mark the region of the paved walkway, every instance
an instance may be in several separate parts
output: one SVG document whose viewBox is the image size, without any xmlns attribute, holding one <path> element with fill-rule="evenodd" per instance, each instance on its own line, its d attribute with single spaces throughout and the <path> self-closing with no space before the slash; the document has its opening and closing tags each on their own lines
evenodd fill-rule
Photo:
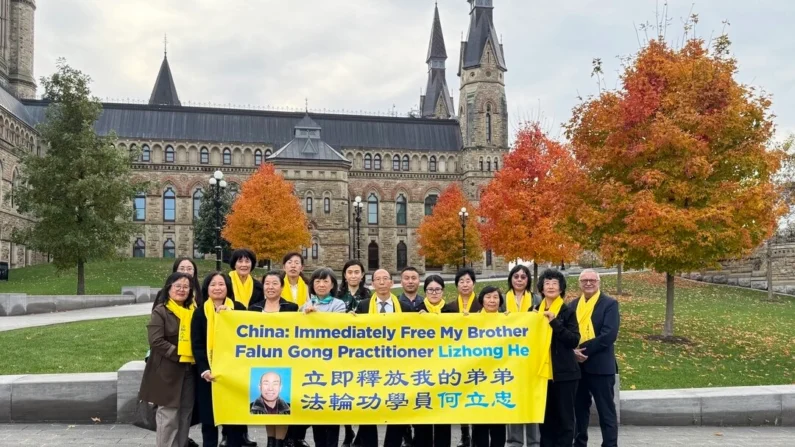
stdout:
<svg viewBox="0 0 795 447">
<path fill-rule="evenodd" d="M 737 447 L 757 446 L 774 447 L 792 447 L 795 443 L 795 427 L 636 427 L 626 426 L 620 428 L 619 443 L 622 447 L 638 446 L 661 447 L 681 446 L 694 447 L 710 446 Z M 0 445 L 6 447 L 29 446 L 46 447 L 79 445 L 89 447 L 122 447 L 155 446 L 154 433 L 128 425 L 60 425 L 38 424 L 0 424 Z M 252 428 L 250 433 L 253 439 L 259 442 L 260 446 L 265 447 L 267 437 L 264 428 Z M 592 429 L 589 445 L 600 446 L 601 439 L 597 429 Z M 452 447 L 458 444 L 460 431 L 454 426 Z M 200 431 L 196 427 L 192 432 L 193 439 L 200 442 Z M 379 427 L 380 439 L 383 439 L 383 426 Z M 312 446 L 311 430 L 308 431 L 308 440 Z"/>
<path fill-rule="evenodd" d="M 151 313 L 152 303 L 137 304 L 95 308 L 61 312 L 4 317 L 0 317 L 0 332 L 23 328 L 45 326 L 64 323 L 111 318 L 135 316 L 147 315 Z"/>
</svg>

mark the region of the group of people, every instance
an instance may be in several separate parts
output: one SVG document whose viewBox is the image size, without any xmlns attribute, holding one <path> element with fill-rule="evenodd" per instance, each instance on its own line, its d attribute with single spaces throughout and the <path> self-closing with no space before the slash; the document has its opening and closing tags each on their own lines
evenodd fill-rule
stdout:
<svg viewBox="0 0 795 447">
<path fill-rule="evenodd" d="M 307 280 L 303 275 L 304 260 L 300 253 L 289 253 L 283 257 L 283 271 L 269 271 L 259 281 L 251 276 L 257 257 L 248 249 L 237 249 L 230 255 L 231 273 L 211 272 L 199 286 L 196 265 L 188 258 L 179 258 L 155 301 L 148 327 L 150 350 L 139 394 L 140 400 L 157 405 L 157 447 L 183 447 L 195 444 L 188 436 L 190 427 L 200 422 L 204 447 L 224 447 L 256 446 L 245 426 L 223 426 L 220 438 L 213 416 L 211 387 L 214 380 L 212 365 L 215 317 L 220 312 L 230 310 L 261 312 L 403 313 L 473 313 L 538 312 L 544 315 L 552 329 L 549 379 L 544 423 L 519 425 L 487 424 L 461 425 L 461 447 L 534 447 L 587 446 L 591 402 L 596 403 L 604 447 L 617 446 L 618 431 L 614 395 L 616 364 L 614 348 L 619 326 L 618 302 L 600 291 L 600 277 L 594 270 L 584 270 L 578 279 L 582 296 L 566 304 L 566 277 L 556 270 L 545 270 L 538 279 L 538 295 L 529 290 L 531 278 L 529 268 L 519 264 L 509 272 L 507 294 L 491 284 L 475 295 L 476 273 L 467 267 L 458 271 L 453 280 L 459 296 L 448 304 L 444 299 L 445 280 L 439 275 L 428 275 L 422 282 L 416 268 L 406 267 L 400 274 L 401 295 L 392 294 L 393 276 L 383 268 L 372 273 L 372 291 L 365 286 L 365 268 L 359 260 L 346 261 L 340 281 L 331 268 L 317 268 Z M 451 447 L 451 425 L 392 425 L 387 426 L 383 447 Z M 306 447 L 307 426 L 268 426 L 267 447 Z M 346 424 L 342 438 L 343 447 L 379 447 L 377 426 L 360 425 L 357 430 Z M 341 431 L 340 426 L 312 425 L 315 447 L 339 447 Z M 278 399 L 267 399 L 265 394 L 252 404 L 252 412 L 279 414 Z"/>
</svg>

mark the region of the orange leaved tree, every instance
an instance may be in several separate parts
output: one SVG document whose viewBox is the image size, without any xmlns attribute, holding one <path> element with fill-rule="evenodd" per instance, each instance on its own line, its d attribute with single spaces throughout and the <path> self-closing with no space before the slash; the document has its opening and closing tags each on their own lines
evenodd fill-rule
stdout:
<svg viewBox="0 0 795 447">
<path fill-rule="evenodd" d="M 275 171 L 274 166 L 268 163 L 262 165 L 242 186 L 242 190 L 233 204 L 222 233 L 223 237 L 234 247 L 245 247 L 253 250 L 259 259 L 279 259 L 286 253 L 308 246 L 310 242 L 310 236 L 307 227 L 307 219 L 298 199 L 294 193 L 294 186 Z"/>
<path fill-rule="evenodd" d="M 481 198 L 480 213 L 485 220 L 481 227 L 484 243 L 497 254 L 508 259 L 533 259 L 536 266 L 533 281 L 537 283 L 537 263 L 545 261 L 554 263 L 573 261 L 579 253 L 579 245 L 564 232 L 566 201 L 566 187 L 577 174 L 576 164 L 569 149 L 561 143 L 550 138 L 542 131 L 537 123 L 526 125 L 518 131 L 514 149 L 504 157 L 503 167 L 488 185 Z"/>
<path fill-rule="evenodd" d="M 425 216 L 417 231 L 420 248 L 419 252 L 430 263 L 442 265 L 461 265 L 463 260 L 462 227 L 459 213 L 465 207 L 469 215 L 466 224 L 466 264 L 481 260 L 483 256 L 479 232 L 477 226 L 477 213 L 473 206 L 465 197 L 462 190 L 457 183 L 453 183 L 440 195 L 431 215 Z"/>
<path fill-rule="evenodd" d="M 680 49 L 672 48 L 661 39 L 652 40 L 630 61 L 621 77 L 621 87 L 616 91 L 606 91 L 576 107 L 567 127 L 567 135 L 574 147 L 576 157 L 587 173 L 587 183 L 578 188 L 581 202 L 572 222 L 576 229 L 572 234 L 597 242 L 605 259 L 621 259 L 629 267 L 647 267 L 666 274 L 667 292 L 665 324 L 661 335 L 673 337 L 674 274 L 716 265 L 718 260 L 742 256 L 751 251 L 769 236 L 782 209 L 772 177 L 779 167 L 782 151 L 771 147 L 773 132 L 769 98 L 736 81 L 737 61 L 728 54 L 729 40 L 721 35 L 712 50 L 701 39 L 689 38 Z"/>
</svg>

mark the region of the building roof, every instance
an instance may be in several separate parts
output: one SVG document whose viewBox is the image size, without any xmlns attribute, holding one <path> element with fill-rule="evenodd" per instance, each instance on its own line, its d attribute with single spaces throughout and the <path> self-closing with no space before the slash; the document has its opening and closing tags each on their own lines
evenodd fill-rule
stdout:
<svg viewBox="0 0 795 447">
<path fill-rule="evenodd" d="M 14 95 L 9 92 L 0 84 L 0 106 L 19 119 L 31 127 L 35 127 L 35 125 L 38 121 L 34 120 L 26 108 Z"/>
<path fill-rule="evenodd" d="M 351 162 L 321 139 L 321 128 L 316 122 L 311 119 L 307 113 L 302 120 L 295 125 L 294 130 L 294 138 L 288 143 L 267 158 L 268 160 L 277 161 L 293 161 L 304 162 L 309 161 L 313 163 L 321 162 L 340 163 L 348 167 L 351 165 Z"/>
<path fill-rule="evenodd" d="M 440 98 L 444 103 L 448 113 L 451 116 L 455 115 L 454 107 L 446 81 L 445 69 L 431 69 L 429 73 L 428 82 L 426 86 L 426 93 L 422 105 L 422 116 L 428 118 L 436 116 L 436 106 Z"/>
<path fill-rule="evenodd" d="M 493 8 L 490 1 L 486 2 L 481 2 L 475 1 L 470 14 L 471 18 L 468 35 L 466 42 L 462 44 L 462 50 L 461 69 L 471 68 L 480 66 L 487 42 L 491 42 L 493 53 L 496 58 L 497 67 L 507 72 L 502 46 L 500 43 L 493 21 Z"/>
<path fill-rule="evenodd" d="M 185 141 L 230 143 L 259 143 L 280 147 L 293 140 L 294 128 L 304 117 L 304 113 L 185 107 L 106 103 L 95 127 L 101 135 L 115 131 L 120 138 L 174 141 Z M 356 147 L 428 151 L 460 151 L 462 144 L 459 123 L 455 120 L 433 120 L 417 118 L 322 114 L 314 114 L 314 120 L 323 130 L 323 140 L 330 145 L 339 149 Z M 24 105 L 34 124 L 43 121 L 48 101 L 40 100 L 23 100 Z"/>
<path fill-rule="evenodd" d="M 435 9 L 434 16 L 429 44 L 428 53 L 426 63 L 433 59 L 442 59 L 446 60 L 447 56 L 443 33 L 442 31 L 438 8 L 438 3 Z"/>
<path fill-rule="evenodd" d="M 165 55 L 162 63 L 151 95 L 149 101 L 149 105 L 165 105 L 178 106 L 182 103 L 180 103 L 168 61 Z"/>
</svg>

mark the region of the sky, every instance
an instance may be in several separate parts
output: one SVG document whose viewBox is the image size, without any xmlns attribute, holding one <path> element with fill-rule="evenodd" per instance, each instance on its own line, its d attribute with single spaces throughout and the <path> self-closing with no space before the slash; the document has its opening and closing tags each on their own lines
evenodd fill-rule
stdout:
<svg viewBox="0 0 795 447">
<path fill-rule="evenodd" d="M 147 102 L 163 58 L 165 34 L 170 65 L 182 104 L 209 103 L 240 107 L 285 108 L 334 111 L 393 112 L 403 115 L 416 108 L 427 78 L 426 58 L 434 7 L 434 0 L 61 0 L 38 0 L 36 13 L 34 70 L 36 78 L 53 74 L 58 57 L 93 77 L 92 92 L 103 100 Z M 495 25 L 503 40 L 508 71 L 505 78 L 511 130 L 515 130 L 522 121 L 539 120 L 552 136 L 561 136 L 560 125 L 568 120 L 579 98 L 598 93 L 596 81 L 591 76 L 592 59 L 601 58 L 607 88 L 616 88 L 621 58 L 636 53 L 646 37 L 640 24 L 654 23 L 666 3 L 653 0 L 568 0 L 555 2 L 536 0 L 494 0 Z M 696 33 L 707 40 L 726 31 L 733 43 L 732 50 L 739 63 L 738 81 L 761 88 L 772 95 L 778 139 L 795 132 L 795 37 L 789 17 L 795 17 L 795 2 L 780 0 L 669 0 L 666 36 L 673 45 L 681 41 L 684 18 L 695 12 L 699 17 Z M 456 75 L 461 38 L 469 25 L 469 6 L 465 0 L 439 0 L 438 5 L 448 53 L 447 78 L 457 109 L 459 81 Z"/>
</svg>

